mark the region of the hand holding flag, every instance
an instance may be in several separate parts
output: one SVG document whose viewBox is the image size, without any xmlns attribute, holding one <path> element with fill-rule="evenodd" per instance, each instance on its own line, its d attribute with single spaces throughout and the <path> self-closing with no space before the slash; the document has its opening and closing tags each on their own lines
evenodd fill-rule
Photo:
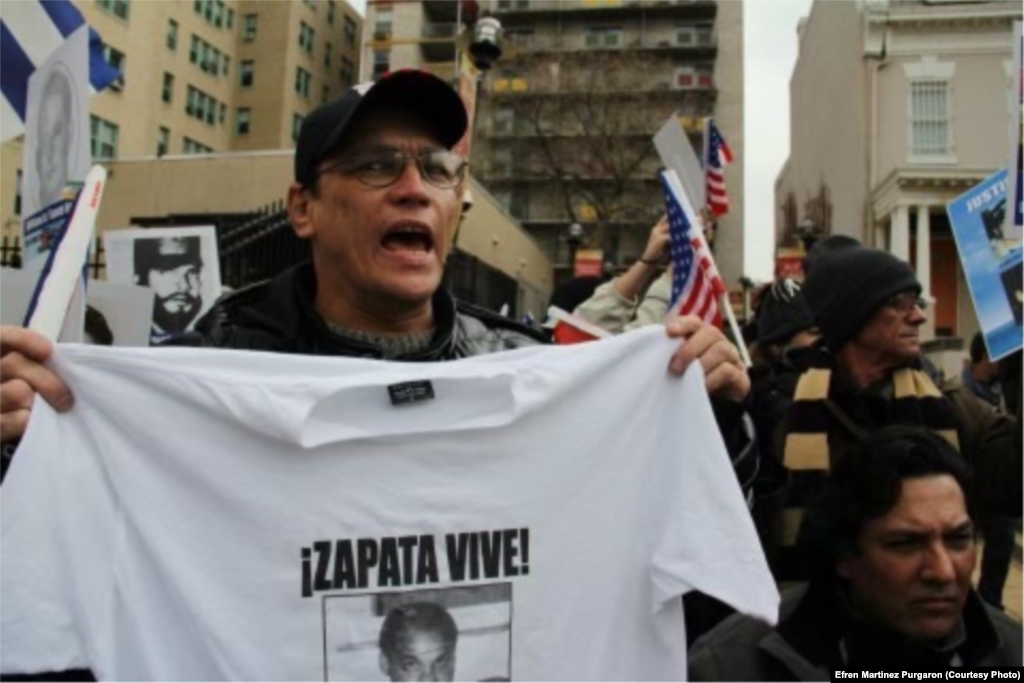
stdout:
<svg viewBox="0 0 1024 683">
<path fill-rule="evenodd" d="M 723 311 L 728 321 L 736 342 L 740 357 L 748 368 L 752 364 L 727 298 L 728 292 L 718 272 L 703 236 L 701 227 L 674 171 L 668 170 L 660 173 L 666 196 L 667 214 L 669 218 L 673 275 L 671 302 L 668 309 L 668 317 L 694 315 L 707 324 L 720 322 Z"/>
</svg>

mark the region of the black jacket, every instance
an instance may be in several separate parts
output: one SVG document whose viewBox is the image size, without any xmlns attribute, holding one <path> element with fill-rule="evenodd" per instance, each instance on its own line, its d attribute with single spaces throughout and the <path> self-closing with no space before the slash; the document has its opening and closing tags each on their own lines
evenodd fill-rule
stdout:
<svg viewBox="0 0 1024 683">
<path fill-rule="evenodd" d="M 964 666 L 1022 666 L 1022 627 L 997 610 L 988 606 L 972 591 L 962 613 L 964 639 L 956 647 L 943 653 L 929 650 L 880 627 L 872 628 L 850 616 L 838 598 L 838 587 L 826 584 L 797 589 L 787 595 L 780 608 L 780 621 L 776 629 L 745 615 L 734 615 L 696 642 L 689 655 L 689 679 L 696 681 L 810 681 L 831 679 L 836 669 L 860 671 L 865 668 L 892 670 L 931 670 L 938 666 L 947 668 L 954 652 Z"/>
<path fill-rule="evenodd" d="M 344 338 L 332 332 L 314 310 L 316 286 L 312 264 L 306 263 L 286 271 L 273 279 L 245 287 L 222 298 L 195 326 L 195 330 L 169 340 L 168 344 L 316 355 L 382 358 L 382 352 L 375 346 Z M 450 360 L 545 343 L 540 333 L 482 308 L 456 301 L 445 289 L 439 289 L 433 299 L 436 332 L 430 346 L 421 352 L 400 358 L 404 361 L 429 361 Z"/>
</svg>

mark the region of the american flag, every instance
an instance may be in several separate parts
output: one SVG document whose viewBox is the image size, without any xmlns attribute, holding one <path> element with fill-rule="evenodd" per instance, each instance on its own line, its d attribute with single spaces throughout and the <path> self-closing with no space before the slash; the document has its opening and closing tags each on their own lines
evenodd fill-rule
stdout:
<svg viewBox="0 0 1024 683">
<path fill-rule="evenodd" d="M 670 315 L 696 315 L 706 323 L 720 324 L 718 300 L 726 291 L 713 260 L 688 200 L 674 171 L 661 172 L 670 227 L 670 246 L 673 273 L 671 303 L 668 310 Z"/>
<path fill-rule="evenodd" d="M 715 216 L 725 215 L 729 209 L 729 201 L 726 191 L 723 167 L 733 161 L 733 153 L 712 119 L 707 117 L 705 121 L 703 162 L 705 171 L 707 202 L 709 208 Z"/>
<path fill-rule="evenodd" d="M 0 24 L 0 54 L 4 68 L 0 74 L 0 127 L 3 141 L 23 133 L 29 76 L 73 33 L 86 24 L 80 11 L 68 0 L 27 0 L 3 3 L 4 12 Z M 89 49 L 90 84 L 93 92 L 101 91 L 123 75 L 107 63 L 103 54 L 103 45 L 99 35 L 90 28 Z"/>
</svg>

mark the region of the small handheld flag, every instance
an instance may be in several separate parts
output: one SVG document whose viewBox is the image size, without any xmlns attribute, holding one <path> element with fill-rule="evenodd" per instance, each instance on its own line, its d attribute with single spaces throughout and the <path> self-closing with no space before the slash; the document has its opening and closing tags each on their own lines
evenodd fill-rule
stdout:
<svg viewBox="0 0 1024 683">
<path fill-rule="evenodd" d="M 724 166 L 732 162 L 734 158 L 732 151 L 712 119 L 707 117 L 705 121 L 703 161 L 706 181 L 707 205 L 715 216 L 725 215 L 729 209 L 729 201 L 726 191 L 724 175 Z"/>
</svg>

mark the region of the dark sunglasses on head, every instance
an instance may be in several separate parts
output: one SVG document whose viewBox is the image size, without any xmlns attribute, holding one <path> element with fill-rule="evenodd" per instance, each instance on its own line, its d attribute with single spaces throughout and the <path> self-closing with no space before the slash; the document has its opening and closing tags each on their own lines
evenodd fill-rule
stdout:
<svg viewBox="0 0 1024 683">
<path fill-rule="evenodd" d="M 362 148 L 354 150 L 321 171 L 321 173 L 334 172 L 351 177 L 370 187 L 385 188 L 398 181 L 410 160 L 414 160 L 422 178 L 431 185 L 443 189 L 453 189 L 463 182 L 468 163 L 456 153 L 445 149 L 428 149 L 411 152 L 400 148 L 383 146 Z"/>
</svg>

